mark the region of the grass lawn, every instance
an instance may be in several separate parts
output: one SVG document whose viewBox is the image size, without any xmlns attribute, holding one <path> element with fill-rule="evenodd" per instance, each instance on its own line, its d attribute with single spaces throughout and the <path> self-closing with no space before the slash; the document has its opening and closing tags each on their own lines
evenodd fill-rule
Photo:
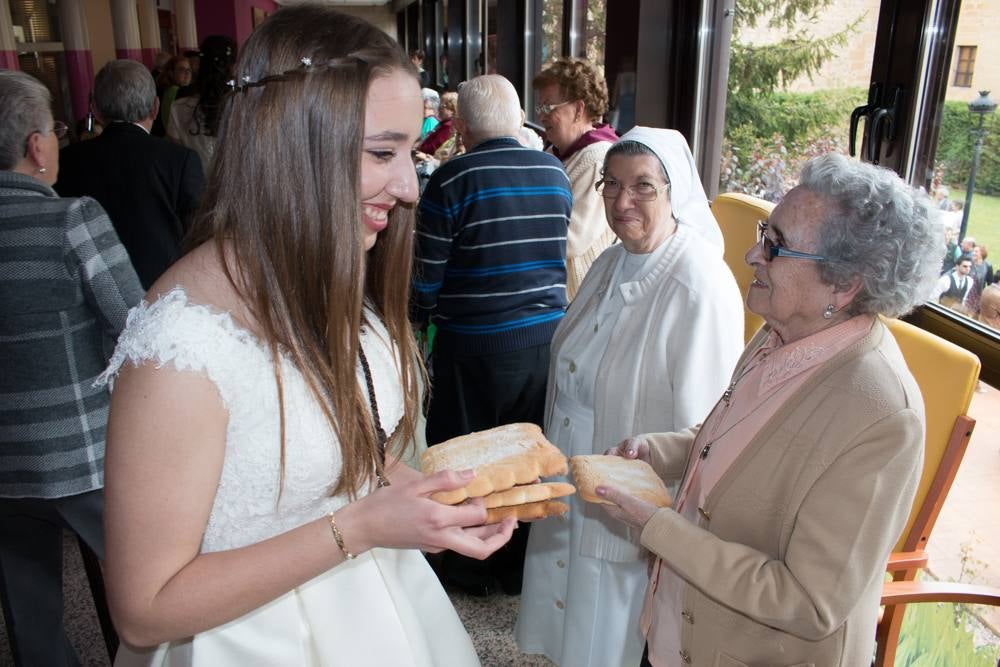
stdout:
<svg viewBox="0 0 1000 667">
<path fill-rule="evenodd" d="M 1000 258 L 1000 197 L 974 193 L 970 213 L 967 235 L 975 238 L 977 242 L 985 245 L 992 256 L 990 260 L 995 266 Z M 950 199 L 964 202 L 965 193 L 964 189 L 950 188 Z"/>
</svg>

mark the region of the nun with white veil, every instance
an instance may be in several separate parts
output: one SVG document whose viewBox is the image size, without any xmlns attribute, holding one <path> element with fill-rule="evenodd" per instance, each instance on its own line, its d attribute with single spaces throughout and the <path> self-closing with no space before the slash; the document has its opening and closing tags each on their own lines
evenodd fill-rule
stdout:
<svg viewBox="0 0 1000 667">
<path fill-rule="evenodd" d="M 635 127 L 607 152 L 601 178 L 594 186 L 604 199 L 607 221 L 619 240 L 596 259 L 552 339 L 544 432 L 567 456 L 600 454 L 635 433 L 678 431 L 702 422 L 726 386 L 744 346 L 742 297 L 732 273 L 723 260 L 723 238 L 710 208 L 685 137 L 675 130 Z M 646 555 L 634 534 L 599 508 L 572 496 L 569 514 L 535 524 L 529 536 L 516 638 L 522 652 L 544 656 L 565 667 L 633 667 L 640 662 L 644 644 L 638 621 L 647 580 Z"/>
</svg>

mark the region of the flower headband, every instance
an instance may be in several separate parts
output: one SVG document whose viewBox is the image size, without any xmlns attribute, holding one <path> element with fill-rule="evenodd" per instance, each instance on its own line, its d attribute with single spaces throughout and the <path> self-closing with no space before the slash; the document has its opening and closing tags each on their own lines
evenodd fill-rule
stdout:
<svg viewBox="0 0 1000 667">
<path fill-rule="evenodd" d="M 273 82 L 286 81 L 325 68 L 340 67 L 348 65 L 354 65 L 360 62 L 365 62 L 363 58 L 356 54 L 352 54 L 345 58 L 334 59 L 314 66 L 313 58 L 307 57 L 300 58 L 300 66 L 296 68 L 279 73 L 265 76 L 256 81 L 245 75 L 237 80 L 233 78 L 226 83 L 234 93 L 242 93 L 252 88 L 261 87 Z"/>
</svg>

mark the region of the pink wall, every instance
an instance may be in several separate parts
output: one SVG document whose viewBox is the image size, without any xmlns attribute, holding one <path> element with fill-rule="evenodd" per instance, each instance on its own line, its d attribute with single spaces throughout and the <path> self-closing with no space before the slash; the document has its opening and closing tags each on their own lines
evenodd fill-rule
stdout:
<svg viewBox="0 0 1000 667">
<path fill-rule="evenodd" d="M 195 0 L 195 15 L 197 27 L 197 36 L 199 44 L 208 36 L 214 34 L 225 35 L 235 39 L 236 33 L 235 7 L 232 0 Z"/>
<path fill-rule="evenodd" d="M 269 13 L 277 11 L 278 5 L 274 0 L 195 0 L 195 14 L 197 25 L 199 44 L 208 35 L 217 34 L 229 36 L 236 40 L 238 45 L 242 44 L 249 36 L 253 29 L 252 18 L 252 9 L 257 8 Z"/>
<path fill-rule="evenodd" d="M 94 79 L 91 52 L 87 50 L 65 50 L 65 57 L 74 121 L 87 116 L 89 104 L 89 97 Z"/>
<path fill-rule="evenodd" d="M 116 59 L 131 59 L 139 62 L 143 62 L 143 54 L 141 48 L 124 49 L 118 48 L 116 51 Z"/>
<path fill-rule="evenodd" d="M 142 48 L 142 62 L 148 67 L 146 68 L 152 69 L 156 55 L 161 49 L 149 48 Z"/>
<path fill-rule="evenodd" d="M 250 35 L 253 29 L 252 16 L 252 9 L 257 8 L 269 13 L 273 13 L 278 7 L 277 3 L 272 0 L 235 0 L 236 39 L 238 44 L 242 45 Z"/>
</svg>

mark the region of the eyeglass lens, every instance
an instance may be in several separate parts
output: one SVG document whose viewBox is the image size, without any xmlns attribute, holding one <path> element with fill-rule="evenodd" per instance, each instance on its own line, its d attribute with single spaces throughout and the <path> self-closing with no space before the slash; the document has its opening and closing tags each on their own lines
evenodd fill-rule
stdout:
<svg viewBox="0 0 1000 667">
<path fill-rule="evenodd" d="M 777 247 L 767 235 L 766 232 L 768 224 L 763 221 L 758 221 L 757 228 L 758 243 L 761 243 L 764 256 L 767 261 L 771 261 L 776 255 L 775 248 Z"/>
<path fill-rule="evenodd" d="M 617 199 L 623 190 L 628 193 L 629 197 L 634 201 L 650 201 L 656 199 L 662 190 L 653 185 L 642 183 L 632 186 L 627 187 L 615 181 L 609 181 L 603 180 L 598 182 L 598 191 L 605 199 Z"/>
<path fill-rule="evenodd" d="M 560 103 L 550 104 L 544 104 L 536 105 L 535 108 L 536 114 L 543 115 L 547 115 L 552 113 L 556 109 L 568 103 L 565 101 Z"/>
</svg>

